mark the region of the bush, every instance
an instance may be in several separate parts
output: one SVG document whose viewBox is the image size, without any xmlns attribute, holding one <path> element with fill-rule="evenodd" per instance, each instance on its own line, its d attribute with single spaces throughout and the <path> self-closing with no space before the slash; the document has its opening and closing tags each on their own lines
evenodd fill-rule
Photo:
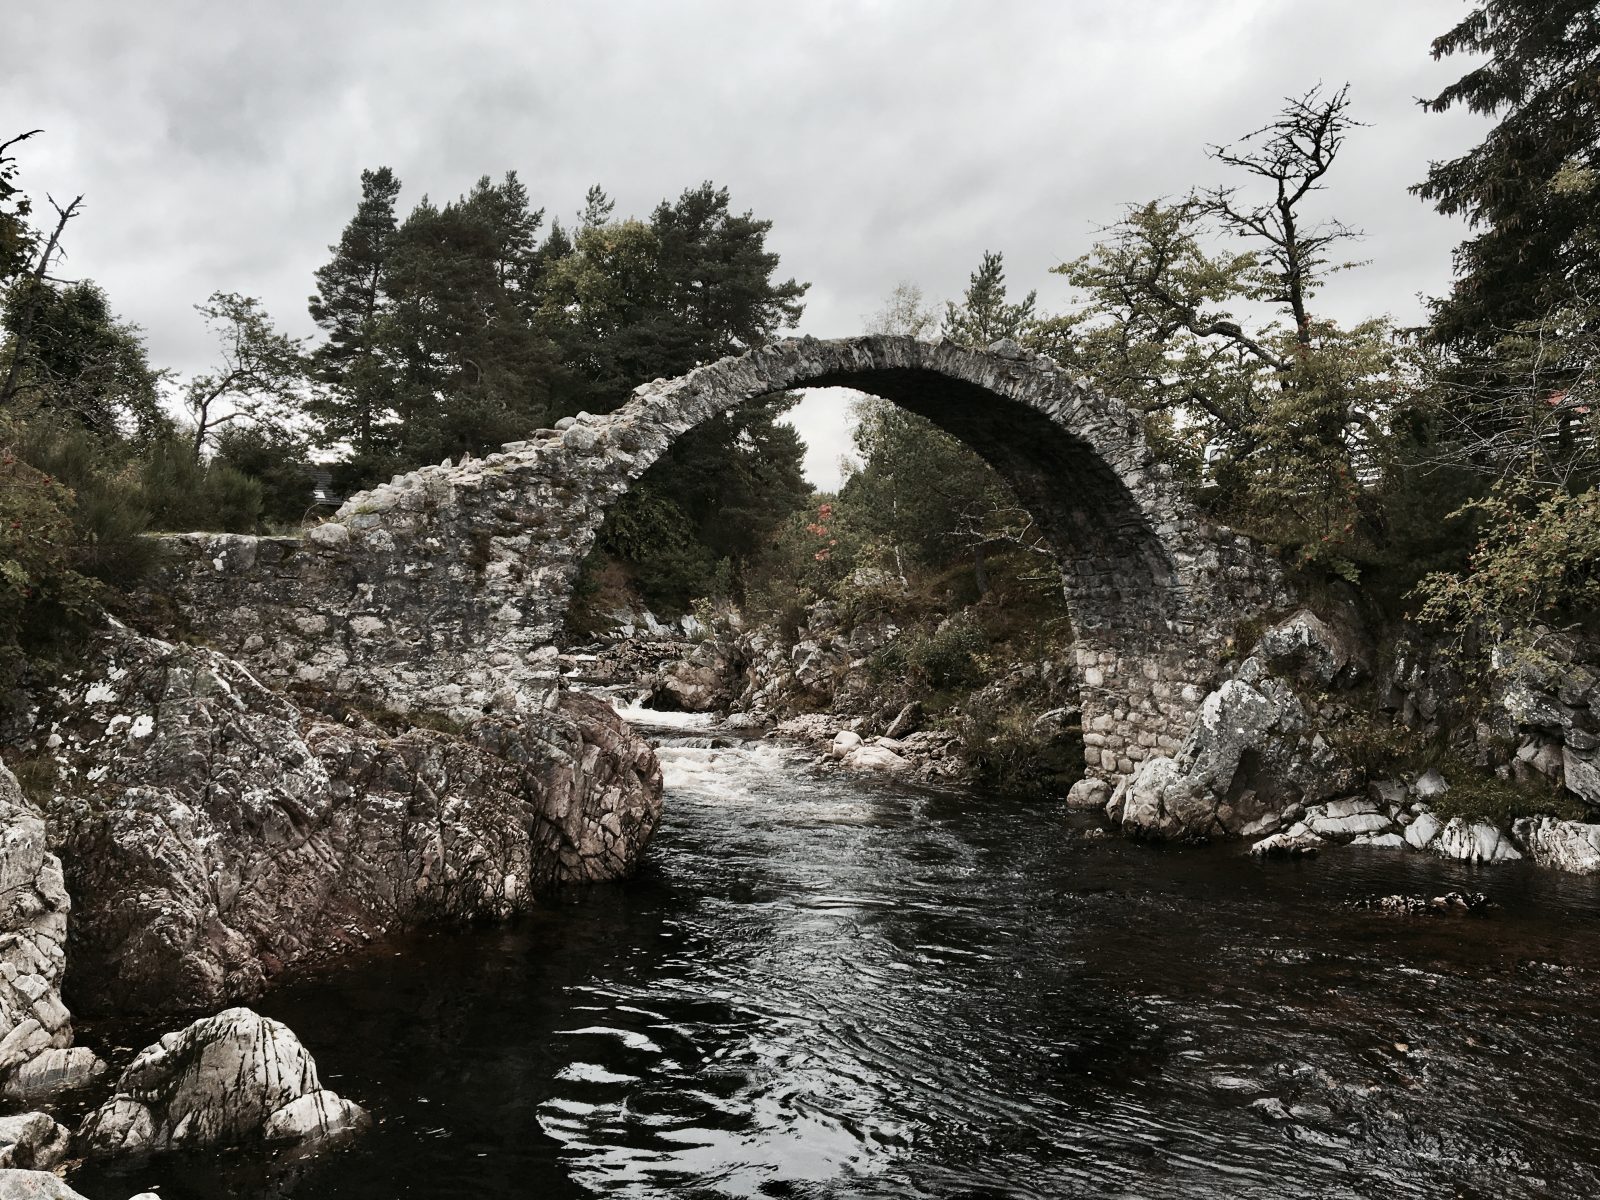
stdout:
<svg viewBox="0 0 1600 1200">
<path fill-rule="evenodd" d="M 1525 630 L 1540 622 L 1592 618 L 1600 609 L 1600 489 L 1595 488 L 1576 494 L 1543 490 L 1521 480 L 1500 481 L 1487 497 L 1465 506 L 1457 515 L 1475 513 L 1482 518 L 1482 533 L 1465 572 L 1436 572 L 1424 577 L 1413 593 L 1424 602 L 1418 616 L 1426 621 L 1457 627 L 1467 626 L 1484 631 Z"/>
<path fill-rule="evenodd" d="M 219 436 L 211 467 L 227 466 L 259 484 L 262 495 L 261 518 L 268 523 L 296 529 L 303 524 L 313 506 L 313 474 L 304 442 L 281 427 L 257 425 L 231 427 Z"/>
<path fill-rule="evenodd" d="M 74 567 L 78 540 L 71 514 L 73 495 L 69 488 L 20 459 L 12 448 L 0 451 L 0 681 L 9 686 L 32 653 L 56 640 L 94 609 L 98 586 Z"/>
<path fill-rule="evenodd" d="M 141 467 L 141 481 L 153 528 L 176 531 L 206 530 L 224 532 L 255 532 L 260 526 L 264 504 L 262 485 L 223 461 L 196 462 L 190 444 L 180 436 L 152 442 Z"/>
</svg>

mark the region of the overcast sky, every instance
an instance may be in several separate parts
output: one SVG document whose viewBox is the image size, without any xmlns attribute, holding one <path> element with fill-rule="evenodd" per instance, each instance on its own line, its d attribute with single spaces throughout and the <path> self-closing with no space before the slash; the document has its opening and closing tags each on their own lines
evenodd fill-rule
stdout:
<svg viewBox="0 0 1600 1200">
<path fill-rule="evenodd" d="M 1043 309 L 1062 308 L 1069 292 L 1047 269 L 1084 251 L 1124 204 L 1225 180 L 1204 149 L 1266 123 L 1287 93 L 1350 82 L 1353 115 L 1371 127 L 1353 132 L 1317 208 L 1365 230 L 1367 267 L 1340 278 L 1324 298 L 1334 316 L 1418 315 L 1418 295 L 1443 291 L 1459 229 L 1405 192 L 1437 160 L 1476 142 L 1483 125 L 1467 115 L 1424 115 L 1414 102 L 1462 74 L 1462 61 L 1431 62 L 1428 42 L 1465 14 L 1464 0 L 1009 0 L 856 2 L 729 0 L 362 2 L 283 0 L 255 5 L 159 0 L 54 0 L 11 8 L 0 95 L 0 134 L 44 128 L 21 152 L 21 180 L 31 193 L 86 194 L 86 214 L 71 227 L 65 273 L 98 279 L 122 315 L 146 329 L 153 362 L 187 372 L 204 367 L 209 347 L 192 305 L 218 289 L 258 295 L 291 333 L 312 332 L 305 308 L 312 274 L 354 209 L 362 167 L 390 165 L 406 184 L 401 203 L 459 195 L 480 175 L 515 168 L 548 212 L 570 218 L 597 181 L 632 215 L 707 178 L 730 188 L 735 206 L 771 220 L 782 273 L 812 284 L 800 332 L 831 337 L 859 332 L 898 281 L 916 281 L 932 299 L 958 295 L 984 249 L 1002 250 L 1014 289 L 1038 288 Z M 843 406 L 819 395 L 796 411 L 814 481 L 830 487 L 848 440 Z"/>
</svg>

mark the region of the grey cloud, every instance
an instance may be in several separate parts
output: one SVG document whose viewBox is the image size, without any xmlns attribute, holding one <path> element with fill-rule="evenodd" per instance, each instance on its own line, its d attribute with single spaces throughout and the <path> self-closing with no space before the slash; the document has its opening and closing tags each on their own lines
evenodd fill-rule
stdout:
<svg viewBox="0 0 1600 1200">
<path fill-rule="evenodd" d="M 285 327 L 306 334 L 310 276 L 353 208 L 361 168 L 386 162 L 406 181 L 404 201 L 460 194 L 478 175 L 516 168 L 548 211 L 567 219 L 596 180 L 635 214 L 707 178 L 729 186 L 736 203 L 772 220 L 783 272 L 814 283 L 801 330 L 827 336 L 856 331 L 899 280 L 916 280 L 932 298 L 957 295 L 984 248 L 1003 249 L 1014 288 L 1038 287 L 1046 308 L 1066 302 L 1065 286 L 1047 268 L 1083 252 L 1122 205 L 1219 179 L 1204 149 L 1262 124 L 1285 94 L 1350 79 L 1356 114 L 1373 127 L 1356 132 L 1324 198 L 1326 210 L 1366 229 L 1371 266 L 1338 279 L 1324 299 L 1336 316 L 1418 315 L 1416 294 L 1443 290 L 1458 229 L 1405 193 L 1435 159 L 1476 141 L 1479 121 L 1420 114 L 1413 102 L 1459 74 L 1460 63 L 1431 63 L 1427 43 L 1462 15 L 1460 0 L 1356 0 L 1320 7 L 1267 0 L 943 3 L 920 0 L 782 5 L 736 0 L 551 3 L 332 3 L 286 0 L 270 6 L 58 0 L 7 17 L 14 39 L 0 96 L 8 127 L 47 129 L 24 153 L 24 179 L 33 190 L 88 194 L 89 212 L 71 233 L 72 271 L 100 279 L 124 315 L 145 326 L 156 361 L 186 371 L 204 366 L 208 345 L 190 306 L 218 288 L 260 295 Z M 826 479 L 848 441 L 839 416 L 811 405 L 796 418 Z"/>
</svg>

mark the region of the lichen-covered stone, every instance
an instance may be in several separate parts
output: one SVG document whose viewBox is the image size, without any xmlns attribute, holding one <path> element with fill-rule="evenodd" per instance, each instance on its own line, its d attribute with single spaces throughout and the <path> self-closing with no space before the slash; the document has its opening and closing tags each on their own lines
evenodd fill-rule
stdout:
<svg viewBox="0 0 1600 1200">
<path fill-rule="evenodd" d="M 1148 759 L 1128 782 L 1122 800 L 1120 820 L 1126 830 L 1140 835 L 1173 838 L 1239 834 L 1265 817 L 1296 804 L 1312 804 L 1351 789 L 1356 776 L 1315 729 L 1298 697 L 1286 684 L 1265 674 L 1254 660 L 1245 661 L 1238 678 L 1227 681 L 1203 700 L 1197 720 L 1174 756 Z"/>
<path fill-rule="evenodd" d="M 0 1168 L 0 1200 L 87 1200 L 81 1194 L 74 1190 L 55 1174 L 41 1170 Z"/>
<path fill-rule="evenodd" d="M 651 751 L 599 700 L 564 694 L 547 710 L 513 719 L 485 715 L 460 730 L 386 730 L 354 711 L 337 721 L 264 687 L 241 665 L 207 648 L 161 642 L 113 625 L 86 645 L 85 667 L 45 691 L 21 740 L 57 761 L 52 817 L 77 905 L 72 935 L 74 996 L 98 1009 L 161 1010 L 175 1004 L 202 1006 L 257 994 L 270 978 L 296 965 L 328 958 L 393 931 L 428 921 L 497 918 L 527 907 L 551 884 L 618 878 L 633 870 L 660 814 L 660 772 Z M 56 1022 L 31 1035 L 19 1010 L 17 1038 L 56 1039 L 65 1011 L 36 1003 L 33 1015 Z"/>
<path fill-rule="evenodd" d="M 1600 824 L 1546 818 L 1521 818 L 1513 824 L 1513 837 L 1537 864 L 1577 874 L 1600 874 Z"/>
<path fill-rule="evenodd" d="M 29 1112 L 0 1117 L 0 1167 L 45 1170 L 52 1168 L 66 1156 L 70 1141 L 69 1132 L 44 1112 Z"/>
<path fill-rule="evenodd" d="M 1308 609 L 1302 609 L 1262 633 L 1255 651 L 1275 674 L 1297 678 L 1302 682 L 1325 690 L 1360 682 L 1370 671 L 1367 643 L 1357 632 L 1336 627 Z"/>
<path fill-rule="evenodd" d="M 46 822 L 34 804 L 24 795 L 13 773 L 0 763 L 0 1087 L 9 1087 L 31 1061 L 48 1052 L 69 1046 L 72 1039 L 70 1015 L 60 996 L 70 905 L 59 858 L 48 849 Z M 43 1089 L 32 1089 L 31 1098 Z"/>
</svg>

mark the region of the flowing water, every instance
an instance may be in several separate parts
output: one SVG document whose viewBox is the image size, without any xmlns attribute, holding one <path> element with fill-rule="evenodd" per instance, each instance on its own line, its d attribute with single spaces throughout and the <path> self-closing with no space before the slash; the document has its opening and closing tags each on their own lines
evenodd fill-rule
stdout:
<svg viewBox="0 0 1600 1200">
<path fill-rule="evenodd" d="M 570 1197 L 1592 1197 L 1600 1184 L 1600 883 L 1521 867 L 1474 868 L 1392 851 L 1348 849 L 1303 862 L 1253 863 L 1237 845 L 1164 849 L 1107 837 L 1049 803 L 916 787 L 820 769 L 794 748 L 720 738 L 681 727 L 655 730 L 667 777 L 666 815 L 644 871 L 627 884 L 569 891 L 541 915 L 508 927 L 430 935 L 269 997 L 258 1007 L 301 1032 L 332 1087 L 368 1106 L 378 1124 L 355 1146 L 302 1169 L 212 1161 L 166 1163 L 76 1180 L 96 1200 L 159 1184 L 163 1200 L 211 1200 L 217 1196 L 543 1198 Z M 1487 892 L 1495 905 L 1485 915 L 1396 917 L 1350 907 L 1386 893 L 1434 896 L 1457 889 Z"/>
</svg>

